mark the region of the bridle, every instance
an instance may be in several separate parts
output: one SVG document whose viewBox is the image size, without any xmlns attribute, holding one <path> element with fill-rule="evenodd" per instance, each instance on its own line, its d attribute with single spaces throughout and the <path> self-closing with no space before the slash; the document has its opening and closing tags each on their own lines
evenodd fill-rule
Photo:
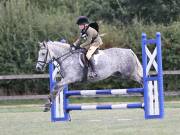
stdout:
<svg viewBox="0 0 180 135">
<path fill-rule="evenodd" d="M 43 47 L 45 48 L 40 48 L 40 50 L 46 50 L 45 58 L 44 61 L 37 61 L 38 64 L 42 66 L 43 69 L 44 67 L 47 63 L 47 59 L 49 51 L 48 48 Z"/>
<path fill-rule="evenodd" d="M 75 50 L 73 51 L 70 49 L 71 50 L 61 56 L 56 58 L 51 58 L 53 57 L 50 58 L 52 62 L 53 61 L 55 60 L 60 62 L 61 63 L 66 59 L 72 55 L 74 53 L 78 51 Z M 44 61 L 37 61 L 38 64 L 42 66 L 44 66 L 44 64 L 48 64 L 47 61 L 47 59 L 49 51 L 48 46 L 47 48 L 45 47 L 41 47 L 40 50 L 46 50 L 46 54 L 44 55 L 46 55 Z"/>
</svg>

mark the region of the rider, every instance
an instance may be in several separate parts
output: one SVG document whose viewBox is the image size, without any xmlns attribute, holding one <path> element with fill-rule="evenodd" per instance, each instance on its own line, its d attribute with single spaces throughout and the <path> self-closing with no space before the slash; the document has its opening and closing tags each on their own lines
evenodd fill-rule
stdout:
<svg viewBox="0 0 180 135">
<path fill-rule="evenodd" d="M 91 66 L 91 70 L 90 77 L 93 78 L 97 76 L 97 75 L 95 71 L 93 61 L 92 56 L 95 52 L 103 43 L 101 37 L 99 36 L 98 29 L 96 29 L 90 26 L 88 18 L 85 16 L 81 16 L 77 18 L 76 24 L 78 24 L 80 30 L 81 30 L 79 38 L 73 43 L 74 46 L 79 47 L 79 46 L 83 48 L 86 48 L 88 50 L 86 54 L 86 57 L 89 62 L 90 68 Z"/>
</svg>

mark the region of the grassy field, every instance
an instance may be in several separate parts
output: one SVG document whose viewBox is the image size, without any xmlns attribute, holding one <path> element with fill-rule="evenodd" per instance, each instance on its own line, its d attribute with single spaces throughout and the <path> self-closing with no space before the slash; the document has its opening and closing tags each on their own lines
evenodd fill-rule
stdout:
<svg viewBox="0 0 180 135">
<path fill-rule="evenodd" d="M 88 111 L 75 111 L 71 112 L 71 116 L 72 120 L 71 122 L 58 122 L 54 123 L 50 122 L 50 112 L 46 113 L 42 112 L 42 107 L 40 103 L 35 105 L 31 103 L 22 104 L 18 103 L 9 105 L 9 104 L 0 105 L 0 135 L 51 135 L 49 134 L 56 135 L 145 135 L 143 134 L 150 135 L 180 135 L 180 101 L 169 101 L 165 103 L 165 118 L 160 120 L 144 120 L 144 115 L 143 110 L 136 109 L 132 110 L 120 110 Z"/>
</svg>

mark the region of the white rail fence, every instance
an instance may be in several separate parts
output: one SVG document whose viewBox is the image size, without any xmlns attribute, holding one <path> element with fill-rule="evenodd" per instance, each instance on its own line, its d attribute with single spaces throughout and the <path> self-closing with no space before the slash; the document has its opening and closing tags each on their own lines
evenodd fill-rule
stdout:
<svg viewBox="0 0 180 135">
<path fill-rule="evenodd" d="M 5 80 L 12 80 L 27 79 L 47 79 L 49 78 L 49 74 L 21 74 L 19 75 L 0 75 L 0 81 Z M 25 95 L 23 96 L 0 96 L 0 100 L 15 100 L 22 99 L 20 100 L 25 99 L 47 99 L 47 95 Z M 169 71 L 163 71 L 163 74 L 168 76 L 175 75 L 180 75 L 180 70 L 171 70 Z M 165 96 L 175 96 L 180 95 L 180 92 L 178 91 L 166 91 L 165 94 Z M 133 96 L 137 96 L 139 95 L 135 95 Z M 152 72 L 151 74 L 153 74 Z"/>
</svg>

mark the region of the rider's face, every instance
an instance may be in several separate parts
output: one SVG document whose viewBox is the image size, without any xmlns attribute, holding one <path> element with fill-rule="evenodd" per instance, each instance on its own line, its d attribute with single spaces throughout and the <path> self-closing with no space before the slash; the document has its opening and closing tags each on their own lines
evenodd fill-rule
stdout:
<svg viewBox="0 0 180 135">
<path fill-rule="evenodd" d="M 84 29 L 85 25 L 84 24 L 80 24 L 82 25 L 79 25 L 79 28 L 80 30 Z"/>
</svg>

